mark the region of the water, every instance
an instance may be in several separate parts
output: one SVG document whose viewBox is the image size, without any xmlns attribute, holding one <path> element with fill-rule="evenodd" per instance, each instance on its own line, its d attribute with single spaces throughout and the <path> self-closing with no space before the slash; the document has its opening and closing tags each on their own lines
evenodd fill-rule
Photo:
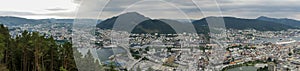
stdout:
<svg viewBox="0 0 300 71">
<path fill-rule="evenodd" d="M 95 59 L 99 59 L 101 62 L 105 62 L 105 61 L 109 60 L 109 57 L 115 54 L 124 53 L 126 52 L 123 48 L 119 47 L 114 47 L 116 48 L 111 49 L 113 48 L 99 48 L 101 49 L 93 48 L 78 48 L 79 52 L 85 56 L 88 52 L 89 51 L 90 51 L 92 55 Z"/>
<path fill-rule="evenodd" d="M 117 48 L 112 48 L 114 49 L 110 48 L 98 49 L 97 52 L 99 58 L 102 62 L 105 61 L 109 60 L 109 57 L 115 54 L 121 53 L 125 53 L 126 51 L 123 49 L 119 47 Z"/>
</svg>

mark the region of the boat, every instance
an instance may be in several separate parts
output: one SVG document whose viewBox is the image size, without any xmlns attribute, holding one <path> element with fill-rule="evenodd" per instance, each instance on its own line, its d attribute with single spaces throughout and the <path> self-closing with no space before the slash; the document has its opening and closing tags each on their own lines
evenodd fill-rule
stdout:
<svg viewBox="0 0 300 71">
<path fill-rule="evenodd" d="M 296 42 L 296 40 L 291 39 L 287 40 L 281 39 L 275 43 L 279 45 L 284 44 L 288 44 Z"/>
<path fill-rule="evenodd" d="M 106 48 L 113 48 L 118 46 L 116 45 L 109 45 L 105 46 L 102 47 Z"/>
</svg>

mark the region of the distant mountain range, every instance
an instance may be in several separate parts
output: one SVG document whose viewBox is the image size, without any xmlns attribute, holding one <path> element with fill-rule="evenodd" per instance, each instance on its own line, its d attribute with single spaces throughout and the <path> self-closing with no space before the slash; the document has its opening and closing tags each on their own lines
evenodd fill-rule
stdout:
<svg viewBox="0 0 300 71">
<path fill-rule="evenodd" d="M 23 18 L 18 17 L 14 17 L 6 16 L 4 17 L 0 17 L 0 24 L 8 25 L 9 26 L 13 25 L 28 24 L 39 24 L 44 22 L 36 20 Z"/>
<path fill-rule="evenodd" d="M 115 28 L 115 29 L 113 30 L 119 30 L 126 31 L 134 33 L 175 33 L 179 33 L 193 31 L 193 30 L 189 28 L 194 26 L 189 26 L 185 25 L 182 23 L 174 20 L 162 19 L 151 19 L 135 12 L 129 12 L 129 13 L 118 15 L 120 16 L 113 17 L 103 21 L 99 24 L 97 24 L 97 27 L 103 29 L 112 29 Z M 171 29 L 173 28 L 171 26 L 175 27 L 177 29 Z M 117 23 L 117 25 L 114 24 Z M 170 23 L 171 25 L 169 25 Z M 121 27 L 119 28 L 117 27 Z M 175 32 L 175 30 L 177 31 Z"/>
<path fill-rule="evenodd" d="M 52 23 L 57 23 L 72 24 L 74 20 L 75 19 L 29 19 L 17 17 L 7 16 L 3 16 L 1 17 L 0 18 L 0 24 L 3 24 L 8 26 L 12 26 L 26 24 L 35 24 L 33 25 L 37 24 L 41 24 Z M 91 19 L 86 19 L 89 20 Z M 99 21 L 101 21 L 100 19 Z"/>
<path fill-rule="evenodd" d="M 261 31 L 277 31 L 291 29 L 295 29 L 298 27 L 295 27 L 281 23 L 274 22 L 261 20 L 257 19 L 246 19 L 231 17 L 208 17 L 206 18 L 194 21 L 193 22 L 194 25 L 208 26 L 208 24 L 206 20 L 207 19 L 209 18 L 210 19 L 213 21 L 214 20 L 218 20 L 223 18 L 225 23 L 226 28 L 231 29 L 237 29 L 242 30 L 249 29 L 253 29 Z M 299 24 L 300 26 L 300 23 Z"/>
<path fill-rule="evenodd" d="M 299 29 L 300 27 L 300 21 L 292 19 L 282 18 L 273 18 L 262 16 L 255 19 L 236 18 L 234 17 L 207 17 L 202 19 L 196 20 L 192 20 L 192 22 L 188 22 L 187 20 L 183 19 L 178 20 L 164 19 L 152 19 L 150 18 L 135 12 L 131 12 L 123 14 L 104 20 L 97 24 L 97 27 L 103 29 L 112 29 L 115 23 L 121 24 L 119 31 L 120 30 L 124 30 L 128 27 L 121 26 L 123 25 L 130 26 L 136 26 L 133 28 L 127 29 L 133 33 L 179 33 L 184 32 L 195 31 L 198 33 L 207 33 L 209 32 L 208 25 L 206 19 L 218 20 L 219 19 L 224 19 L 225 24 L 226 28 L 231 29 L 237 29 L 241 30 L 248 29 L 255 29 L 259 31 L 277 31 L 291 29 Z M 2 16 L 4 17 L 0 17 L 0 24 L 4 24 L 10 26 L 25 24 L 36 24 L 55 23 L 73 23 L 74 19 L 28 19 L 24 18 L 7 16 Z M 190 25 L 186 25 L 189 23 L 195 28 L 193 28 L 192 29 Z M 116 21 L 117 19 L 122 20 L 120 21 Z M 171 29 L 174 28 L 174 25 L 176 29 Z"/>
<path fill-rule="evenodd" d="M 278 31 L 290 29 L 297 29 L 299 28 L 300 24 L 300 22 L 296 20 L 288 19 L 279 19 L 263 17 L 260 17 L 256 19 L 247 19 L 231 17 L 207 17 L 199 20 L 193 20 L 192 23 L 198 33 L 205 33 L 209 32 L 208 27 L 208 25 L 206 19 L 217 20 L 221 19 L 223 18 L 225 23 L 226 28 L 231 29 L 237 29 L 241 30 L 250 29 L 254 29 L 260 31 Z M 140 14 L 135 12 L 131 12 L 129 13 L 121 14 L 121 15 L 110 18 L 98 24 L 97 25 L 98 28 L 105 29 L 112 29 L 114 25 L 114 24 L 119 17 L 124 17 L 121 19 L 122 21 L 126 20 L 126 22 L 117 22 L 120 24 L 128 25 L 133 23 L 129 21 L 136 21 L 137 19 L 144 20 L 143 22 L 139 22 L 139 23 L 132 31 L 132 33 L 175 33 L 175 31 L 173 31 L 177 29 L 172 29 L 172 27 L 170 25 L 166 24 L 166 19 L 151 19 Z M 186 22 L 182 22 L 179 24 L 186 24 Z M 186 27 L 185 29 L 190 29 L 190 27 Z M 175 20 L 167 20 L 170 21 L 177 21 Z M 132 22 L 136 24 L 138 22 Z M 292 26 L 294 25 L 299 25 L 299 26 Z M 184 27 L 180 29 L 183 30 Z"/>
<path fill-rule="evenodd" d="M 300 25 L 300 21 L 292 19 L 284 18 L 279 18 L 281 19 L 267 17 L 266 16 L 262 16 L 257 18 L 259 20 L 273 22 L 279 23 L 291 26 L 298 27 L 299 29 Z"/>
</svg>

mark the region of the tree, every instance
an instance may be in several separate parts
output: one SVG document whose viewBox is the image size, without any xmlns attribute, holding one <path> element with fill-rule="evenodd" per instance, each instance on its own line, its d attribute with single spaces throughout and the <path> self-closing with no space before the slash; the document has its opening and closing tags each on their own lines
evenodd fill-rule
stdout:
<svg viewBox="0 0 300 71">
<path fill-rule="evenodd" d="M 149 67 L 146 71 L 155 71 L 153 68 Z"/>
<path fill-rule="evenodd" d="M 65 67 L 60 67 L 60 71 L 69 71 L 64 68 Z"/>
<path fill-rule="evenodd" d="M 63 65 L 62 63 L 63 68 L 67 69 L 69 71 L 76 70 L 76 66 L 74 65 L 76 65 L 74 59 L 73 53 L 72 49 L 73 51 L 72 44 L 69 42 L 67 42 L 62 45 L 63 47 L 62 46 L 61 51 L 62 55 L 61 55 L 63 60 L 62 61 Z"/>
<path fill-rule="evenodd" d="M 41 35 L 37 32 L 30 32 L 26 31 L 26 30 L 21 33 L 21 35 L 14 37 L 16 38 L 11 38 L 9 34 L 8 28 L 7 28 L 2 25 L 0 25 L 0 71 L 7 71 L 5 70 L 14 71 L 49 71 L 47 70 L 53 71 L 57 71 L 61 70 L 60 66 L 69 71 L 77 71 L 75 61 L 73 57 L 73 53 L 72 44 L 69 42 L 66 43 L 61 45 L 56 43 L 54 39 L 52 37 L 48 38 L 44 36 L 46 35 Z"/>
<path fill-rule="evenodd" d="M 9 40 L 8 42 L 10 36 L 9 35 L 8 31 L 6 27 L 3 26 L 5 25 L 0 25 L 0 61 L 1 63 L 3 58 L 4 60 L 5 54 L 4 53 L 6 48 L 9 44 Z M 0 63 L 0 70 L 3 71 L 8 71 L 7 66 L 6 68 L 5 64 Z"/>
</svg>

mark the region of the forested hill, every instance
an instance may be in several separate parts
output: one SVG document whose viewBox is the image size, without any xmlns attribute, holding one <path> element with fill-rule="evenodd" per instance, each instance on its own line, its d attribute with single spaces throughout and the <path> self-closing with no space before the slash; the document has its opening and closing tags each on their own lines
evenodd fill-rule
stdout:
<svg viewBox="0 0 300 71">
<path fill-rule="evenodd" d="M 18 25 L 25 24 L 41 24 L 44 22 L 32 19 L 29 19 L 17 17 L 6 16 L 2 16 L 1 18 L 0 16 L 0 24 L 2 24 L 10 26 Z"/>
<path fill-rule="evenodd" d="M 273 22 L 279 23 L 287 25 L 296 27 L 300 27 L 300 21 L 294 19 L 282 18 L 272 18 L 264 16 L 260 16 L 262 17 L 258 17 L 257 20 L 259 20 Z"/>
<path fill-rule="evenodd" d="M 254 29 L 260 31 L 277 31 L 291 29 L 296 29 L 297 27 L 292 26 L 279 23 L 267 21 L 265 21 L 254 19 L 246 19 L 231 17 L 209 17 L 202 19 L 193 21 L 194 26 L 195 25 L 202 26 L 208 26 L 208 24 L 206 20 L 206 19 L 211 18 L 209 19 L 213 21 L 216 20 L 220 20 L 218 19 L 223 18 L 225 23 L 226 28 L 235 29 L 243 30 L 248 29 Z"/>
<path fill-rule="evenodd" d="M 231 29 L 245 30 L 246 29 L 254 29 L 260 31 L 278 31 L 290 29 L 298 29 L 298 27 L 289 25 L 288 24 L 284 24 L 280 22 L 276 22 L 268 21 L 257 19 L 249 19 L 230 17 L 207 17 L 202 19 L 196 20 L 195 19 L 192 23 L 198 33 L 205 33 L 209 32 L 208 25 L 206 19 L 211 19 L 212 21 L 217 20 L 224 19 L 225 24 L 226 28 Z M 105 29 L 112 29 L 118 18 L 118 17 L 129 16 L 128 18 L 135 18 L 131 21 L 136 22 L 133 20 L 139 19 L 143 19 L 141 20 L 148 19 L 143 22 L 140 22 L 135 28 L 132 32 L 133 33 L 167 33 L 173 33 L 175 32 L 174 29 L 170 28 L 170 25 L 167 24 L 159 19 L 151 19 L 142 15 L 138 13 L 134 12 L 135 13 L 127 13 L 107 19 L 98 24 L 97 25 L 98 28 Z M 129 23 L 120 23 L 126 25 L 131 24 Z M 132 19 L 128 19 L 129 21 Z M 181 23 L 184 24 L 186 23 Z"/>
</svg>

